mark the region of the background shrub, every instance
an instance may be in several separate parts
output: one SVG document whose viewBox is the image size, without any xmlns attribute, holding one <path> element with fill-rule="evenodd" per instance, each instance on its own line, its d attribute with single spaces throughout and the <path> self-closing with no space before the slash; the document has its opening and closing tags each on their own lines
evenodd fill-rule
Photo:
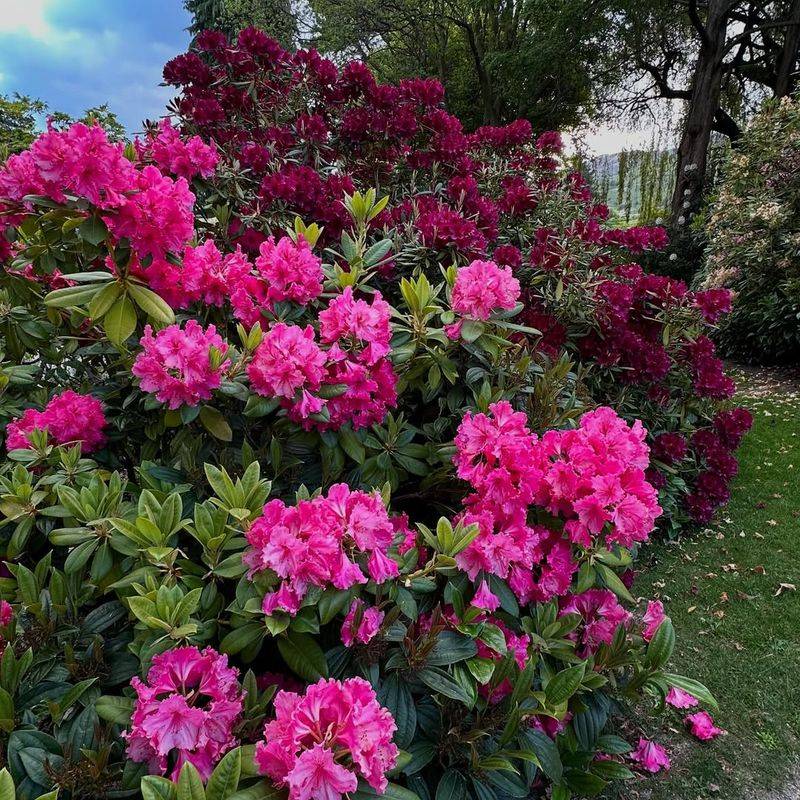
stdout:
<svg viewBox="0 0 800 800">
<path fill-rule="evenodd" d="M 716 337 L 721 349 L 728 355 L 759 363 L 794 362 L 800 354 L 800 179 L 800 105 L 796 99 L 767 102 L 732 154 L 726 169 L 723 183 L 713 202 L 709 220 L 710 237 L 705 267 L 698 284 L 704 288 L 727 287 L 736 293 L 736 302 L 733 312 L 722 323 Z"/>
</svg>

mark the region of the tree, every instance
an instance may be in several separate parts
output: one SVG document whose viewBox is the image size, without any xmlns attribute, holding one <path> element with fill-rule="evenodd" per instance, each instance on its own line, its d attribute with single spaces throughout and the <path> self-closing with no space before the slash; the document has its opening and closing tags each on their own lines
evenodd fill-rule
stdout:
<svg viewBox="0 0 800 800">
<path fill-rule="evenodd" d="M 0 159 L 5 160 L 9 155 L 22 151 L 30 145 L 37 135 L 37 117 L 44 114 L 47 108 L 45 102 L 17 93 L 11 95 L 0 95 Z"/>
<path fill-rule="evenodd" d="M 192 16 L 192 23 L 188 30 L 195 35 L 205 29 L 219 30 L 234 37 L 241 29 L 251 26 L 259 27 L 286 47 L 296 46 L 299 33 L 299 23 L 302 15 L 290 0 L 184 0 L 184 7 Z"/>
<path fill-rule="evenodd" d="M 64 129 L 76 122 L 81 122 L 88 125 L 99 124 L 106 132 L 112 141 L 122 141 L 126 135 L 125 129 L 114 112 L 109 109 L 108 104 L 103 104 L 86 110 L 82 116 L 76 119 L 64 112 L 54 111 L 48 118 L 51 125 L 60 129 Z"/>
<path fill-rule="evenodd" d="M 594 115 L 596 92 L 609 87 L 616 79 L 606 42 L 614 19 L 614 4 L 608 0 L 480 0 L 310 0 L 318 31 L 315 42 L 323 51 L 364 58 L 384 80 L 420 74 L 439 78 L 445 86 L 450 110 L 460 115 L 468 127 L 506 122 L 521 116 L 531 120 L 538 129 L 573 126 Z"/>
<path fill-rule="evenodd" d="M 622 11 L 618 42 L 622 60 L 628 63 L 631 77 L 621 101 L 627 110 L 637 114 L 655 98 L 685 101 L 685 114 L 678 151 L 675 186 L 671 206 L 672 222 L 696 212 L 702 202 L 712 133 L 717 132 L 734 142 L 741 136 L 741 123 L 749 104 L 753 105 L 767 93 L 779 96 L 789 94 L 798 83 L 798 46 L 800 42 L 800 0 L 685 0 L 677 3 L 672 0 L 633 0 Z"/>
</svg>

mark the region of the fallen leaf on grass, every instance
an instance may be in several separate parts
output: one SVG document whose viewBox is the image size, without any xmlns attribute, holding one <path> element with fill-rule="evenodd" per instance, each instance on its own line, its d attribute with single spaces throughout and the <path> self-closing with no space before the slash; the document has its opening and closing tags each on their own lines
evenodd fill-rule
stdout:
<svg viewBox="0 0 800 800">
<path fill-rule="evenodd" d="M 778 588 L 774 595 L 776 597 L 782 594 L 783 591 L 796 591 L 796 587 L 794 584 L 786 583 L 780 583 Z"/>
<path fill-rule="evenodd" d="M 766 573 L 765 567 L 762 565 L 758 565 L 754 567 L 753 566 L 752 571 L 753 573 L 761 575 L 765 575 Z"/>
</svg>

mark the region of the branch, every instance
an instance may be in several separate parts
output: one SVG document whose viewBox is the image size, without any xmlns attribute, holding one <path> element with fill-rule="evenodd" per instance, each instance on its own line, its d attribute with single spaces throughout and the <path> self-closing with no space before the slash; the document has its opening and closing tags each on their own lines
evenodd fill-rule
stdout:
<svg viewBox="0 0 800 800">
<path fill-rule="evenodd" d="M 739 126 L 736 122 L 723 108 L 720 107 L 716 110 L 712 126 L 714 130 L 728 137 L 731 141 L 735 141 L 741 137 L 741 130 Z"/>
<path fill-rule="evenodd" d="M 689 0 L 687 11 L 689 18 L 693 26 L 697 31 L 700 37 L 702 44 L 707 46 L 710 45 L 710 39 L 706 28 L 700 17 L 697 6 L 697 0 Z"/>
<path fill-rule="evenodd" d="M 657 66 L 647 62 L 640 58 L 637 62 L 639 67 L 651 75 L 660 94 L 660 96 L 666 99 L 688 99 L 692 96 L 689 90 L 676 89 L 670 86 L 668 82 L 667 73 L 669 66 L 669 62 L 664 65 L 663 70 L 659 70 Z"/>
</svg>

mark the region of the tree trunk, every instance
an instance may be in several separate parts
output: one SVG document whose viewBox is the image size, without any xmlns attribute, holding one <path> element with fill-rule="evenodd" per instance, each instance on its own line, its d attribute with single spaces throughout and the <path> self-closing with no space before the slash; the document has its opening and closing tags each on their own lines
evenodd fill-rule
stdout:
<svg viewBox="0 0 800 800">
<path fill-rule="evenodd" d="M 691 214 L 697 211 L 701 204 L 707 166 L 708 151 L 715 117 L 720 101 L 728 21 L 731 5 L 730 0 L 710 0 L 701 44 L 695 64 L 690 97 L 678 152 L 676 181 L 671 206 L 671 220 L 673 224 L 687 223 Z"/>
<path fill-rule="evenodd" d="M 795 83 L 794 74 L 800 48 L 800 0 L 794 0 L 788 18 L 788 23 L 785 33 L 784 42 L 776 73 L 775 96 L 779 98 L 790 94 Z"/>
</svg>

